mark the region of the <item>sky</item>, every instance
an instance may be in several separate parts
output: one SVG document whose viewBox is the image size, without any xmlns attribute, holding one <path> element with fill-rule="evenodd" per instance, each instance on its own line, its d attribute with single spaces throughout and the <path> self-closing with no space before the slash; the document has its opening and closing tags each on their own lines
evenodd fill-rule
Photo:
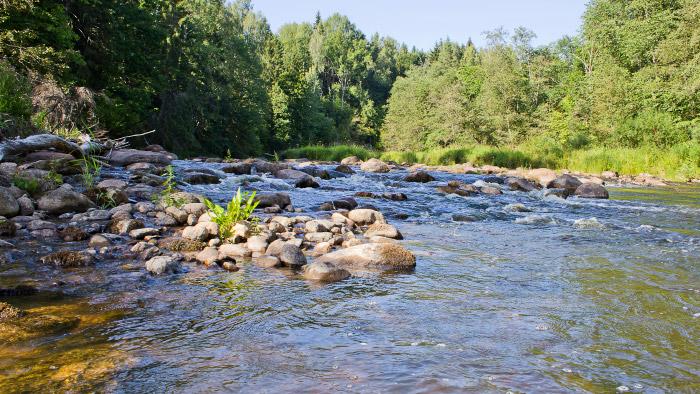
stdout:
<svg viewBox="0 0 700 394">
<path fill-rule="evenodd" d="M 484 32 L 501 26 L 510 31 L 519 26 L 527 27 L 537 33 L 534 45 L 543 45 L 553 42 L 565 35 L 572 35 L 578 33 L 587 0 L 432 0 L 428 1 L 407 0 L 253 0 L 254 10 L 262 12 L 275 32 L 286 22 L 313 22 L 318 10 L 324 18 L 336 12 L 347 16 L 368 37 L 377 32 L 383 36 L 389 36 L 419 49 L 430 49 L 441 37 L 464 43 L 470 37 L 477 46 L 485 45 Z"/>
</svg>

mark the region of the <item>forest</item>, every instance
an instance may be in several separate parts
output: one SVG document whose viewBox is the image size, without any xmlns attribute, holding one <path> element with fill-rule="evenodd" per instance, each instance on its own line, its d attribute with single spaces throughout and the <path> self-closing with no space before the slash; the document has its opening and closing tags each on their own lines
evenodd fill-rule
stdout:
<svg viewBox="0 0 700 394">
<path fill-rule="evenodd" d="M 590 0 L 579 33 L 544 46 L 533 46 L 534 33 L 523 27 L 510 32 L 498 27 L 486 33 L 486 46 L 476 47 L 469 37 L 441 40 L 426 52 L 377 34 L 367 36 L 344 15 L 316 16 L 314 23 L 289 23 L 275 32 L 250 1 L 180 0 L 107 1 L 3 0 L 0 7 L 0 131 L 5 138 L 46 130 L 65 136 L 88 132 L 118 137 L 156 130 L 141 142 L 158 143 L 183 156 L 213 156 L 296 155 L 314 153 L 322 159 L 334 148 L 292 149 L 308 146 L 354 145 L 366 152 L 406 161 L 425 161 L 440 164 L 468 160 L 510 165 L 565 167 L 591 171 L 653 172 L 670 178 L 689 179 L 700 175 L 700 2 L 693 0 Z"/>
</svg>

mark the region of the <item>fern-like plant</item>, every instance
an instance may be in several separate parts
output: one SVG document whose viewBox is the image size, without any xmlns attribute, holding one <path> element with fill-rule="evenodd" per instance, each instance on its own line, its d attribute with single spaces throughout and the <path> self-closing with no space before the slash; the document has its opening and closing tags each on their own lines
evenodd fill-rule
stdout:
<svg viewBox="0 0 700 394">
<path fill-rule="evenodd" d="M 259 203 L 259 201 L 255 201 L 256 192 L 241 192 L 240 187 L 225 209 L 220 206 L 215 204 L 209 200 L 205 200 L 205 204 L 209 210 L 209 214 L 212 221 L 216 223 L 219 227 L 219 235 L 220 239 L 225 240 L 229 238 L 233 235 L 233 227 L 241 221 L 248 220 Z"/>
<path fill-rule="evenodd" d="M 179 208 L 186 202 L 183 199 L 175 197 L 175 193 L 177 192 L 174 168 L 170 165 L 166 167 L 166 177 L 162 184 L 163 189 L 160 193 L 152 195 L 152 201 L 156 204 L 160 203 L 166 207 L 172 206 Z"/>
</svg>

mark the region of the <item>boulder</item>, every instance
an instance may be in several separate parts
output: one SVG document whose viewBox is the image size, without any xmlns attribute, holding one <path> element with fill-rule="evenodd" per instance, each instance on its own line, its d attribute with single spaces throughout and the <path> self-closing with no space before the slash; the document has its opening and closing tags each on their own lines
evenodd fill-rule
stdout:
<svg viewBox="0 0 700 394">
<path fill-rule="evenodd" d="M 57 215 L 69 212 L 83 212 L 96 205 L 88 198 L 84 195 L 76 192 L 66 187 L 59 187 L 59 188 L 49 192 L 42 196 L 38 201 L 38 209 L 46 211 L 50 214 Z"/>
<path fill-rule="evenodd" d="M 568 174 L 563 174 L 550 181 L 550 182 L 545 185 L 549 189 L 563 189 L 567 191 L 568 195 L 570 195 L 574 193 L 578 187 L 582 185 L 582 182 L 576 178 Z"/>
<path fill-rule="evenodd" d="M 218 236 L 219 228 L 217 224 L 213 222 L 204 222 L 195 224 L 194 226 L 189 226 L 183 229 L 182 233 L 182 237 L 186 239 L 197 241 L 207 241 L 210 239 Z"/>
<path fill-rule="evenodd" d="M 477 192 L 472 190 L 461 187 L 456 187 L 449 185 L 446 186 L 438 186 L 436 189 L 438 192 L 446 194 L 455 194 L 463 197 L 467 197 L 471 196 Z M 462 185 L 465 186 L 470 186 L 468 185 Z"/>
<path fill-rule="evenodd" d="M 424 171 L 417 171 L 419 172 L 412 173 L 405 177 L 404 181 L 408 182 L 425 183 L 435 181 L 434 177 L 428 173 Z"/>
<path fill-rule="evenodd" d="M 304 239 L 310 242 L 326 242 L 333 238 L 333 234 L 330 232 L 309 232 L 304 235 Z"/>
<path fill-rule="evenodd" d="M 107 247 L 111 245 L 110 239 L 101 234 L 95 234 L 90 238 L 89 245 L 91 247 L 98 248 Z"/>
<path fill-rule="evenodd" d="M 227 259 L 244 258 L 251 257 L 252 251 L 246 247 L 240 244 L 224 244 L 219 247 L 219 259 Z"/>
<path fill-rule="evenodd" d="M 338 165 L 335 169 L 335 171 L 345 174 L 354 174 L 355 172 L 352 168 L 345 164 L 340 164 L 342 165 Z"/>
<path fill-rule="evenodd" d="M 127 234 L 131 231 L 135 229 L 142 228 L 144 227 L 144 223 L 140 220 L 132 219 L 127 219 L 125 220 L 113 221 L 110 227 L 110 232 L 117 234 Z"/>
<path fill-rule="evenodd" d="M 505 184 L 512 190 L 517 191 L 529 192 L 538 189 L 535 185 L 528 181 L 524 179 L 515 177 L 510 177 L 505 180 Z"/>
<path fill-rule="evenodd" d="M 384 223 L 386 222 L 382 213 L 375 210 L 369 209 L 355 209 L 348 212 L 348 218 L 358 225 L 369 225 L 375 223 Z"/>
<path fill-rule="evenodd" d="M 118 189 L 123 189 L 127 187 L 128 186 L 127 182 L 117 179 L 107 179 L 100 181 L 96 186 L 97 190 Z"/>
<path fill-rule="evenodd" d="M 351 210 L 357 207 L 358 205 L 357 201 L 351 197 L 345 197 L 340 199 L 335 200 L 324 203 L 319 207 L 320 210 L 327 211 L 340 209 L 344 209 Z"/>
<path fill-rule="evenodd" d="M 386 243 L 369 243 L 353 246 L 332 252 L 316 259 L 316 262 L 326 262 L 331 263 L 337 267 L 353 271 L 361 271 L 366 270 L 375 271 L 412 270 L 416 264 L 416 258 L 412 253 L 398 244 Z"/>
<path fill-rule="evenodd" d="M 341 165 L 356 165 L 361 163 L 362 161 L 356 156 L 349 156 L 351 157 L 347 157 L 341 160 Z"/>
<path fill-rule="evenodd" d="M 289 267 L 296 268 L 300 267 L 306 264 L 306 258 L 298 246 L 286 243 L 281 246 L 278 254 L 276 255 L 282 264 Z"/>
<path fill-rule="evenodd" d="M 402 234 L 392 225 L 384 223 L 375 223 L 370 225 L 365 233 L 365 237 L 369 238 L 375 236 L 379 236 L 394 239 L 403 239 Z"/>
<path fill-rule="evenodd" d="M 276 193 L 268 193 L 256 194 L 255 200 L 259 202 L 258 208 L 262 208 L 276 206 L 283 208 L 291 204 L 291 200 L 289 194 L 281 192 Z"/>
<path fill-rule="evenodd" d="M 252 168 L 251 164 L 247 163 L 234 163 L 227 165 L 221 169 L 223 172 L 231 174 L 240 175 L 247 175 L 251 174 L 251 170 Z"/>
<path fill-rule="evenodd" d="M 0 187 L 0 216 L 9 217 L 17 216 L 20 212 L 20 206 L 18 202 L 12 193 L 8 188 L 4 187 Z"/>
<path fill-rule="evenodd" d="M 390 172 L 390 168 L 387 164 L 380 160 L 375 158 L 372 158 L 361 164 L 360 169 L 365 172 L 382 173 Z"/>
<path fill-rule="evenodd" d="M 605 187 L 601 185 L 596 184 L 592 183 L 584 183 L 575 190 L 574 195 L 580 198 L 609 199 L 609 194 Z"/>
<path fill-rule="evenodd" d="M 131 238 L 140 240 L 145 238 L 148 236 L 153 236 L 158 235 L 160 234 L 160 230 L 156 228 L 139 228 L 141 229 L 136 229 L 132 230 L 128 233 Z"/>
<path fill-rule="evenodd" d="M 118 166 L 127 166 L 136 163 L 149 163 L 161 165 L 166 165 L 170 164 L 172 160 L 170 155 L 164 152 L 158 152 L 129 149 L 113 150 L 107 158 L 110 164 Z"/>
<path fill-rule="evenodd" d="M 337 267 L 331 263 L 327 262 L 314 262 L 303 267 L 303 277 L 310 280 L 325 282 L 336 282 L 347 278 L 351 275 L 347 270 Z"/>
<path fill-rule="evenodd" d="M 219 261 L 219 252 L 217 248 L 213 247 L 207 247 L 200 252 L 195 257 L 197 261 L 207 266 L 211 266 L 217 264 Z"/>
<path fill-rule="evenodd" d="M 481 193 L 489 195 L 498 195 L 502 194 L 502 192 L 499 188 L 491 186 L 482 186 L 479 190 Z"/>
<path fill-rule="evenodd" d="M 320 186 L 318 182 L 311 176 L 305 174 L 305 177 L 300 178 L 296 180 L 295 185 L 296 188 L 319 188 Z"/>
<path fill-rule="evenodd" d="M 318 219 L 320 220 L 312 220 L 305 223 L 305 231 L 310 233 L 321 232 L 329 232 L 335 226 L 332 221 L 328 220 Z"/>
<path fill-rule="evenodd" d="M 255 264 L 261 267 L 266 268 L 270 268 L 282 266 L 278 258 L 274 256 L 266 255 L 262 255 L 257 257 L 254 260 Z"/>
<path fill-rule="evenodd" d="M 20 215 L 25 216 L 32 216 L 35 211 L 34 203 L 33 202 L 30 198 L 25 195 L 17 199 L 17 203 L 19 204 L 20 210 Z M 0 213 L 0 216 L 4 216 L 9 217 L 6 215 L 1 215 Z"/>
<path fill-rule="evenodd" d="M 311 176 L 304 172 L 298 170 L 292 169 L 282 169 L 275 172 L 274 175 L 276 178 L 283 179 L 288 179 L 297 180 Z"/>
<path fill-rule="evenodd" d="M 219 176 L 213 174 L 201 172 L 188 172 L 183 177 L 183 181 L 187 183 L 192 185 L 209 184 L 218 184 L 221 180 Z"/>
<path fill-rule="evenodd" d="M 525 173 L 525 177 L 538 183 L 540 186 L 545 187 L 553 180 L 558 177 L 557 176 L 556 172 L 550 169 L 544 168 L 539 168 L 535 169 L 531 169 Z"/>
<path fill-rule="evenodd" d="M 157 256 L 152 258 L 145 263 L 146 270 L 155 275 L 160 275 L 166 273 L 178 273 L 181 269 L 181 265 L 180 261 L 176 259 L 171 256 Z"/>
</svg>

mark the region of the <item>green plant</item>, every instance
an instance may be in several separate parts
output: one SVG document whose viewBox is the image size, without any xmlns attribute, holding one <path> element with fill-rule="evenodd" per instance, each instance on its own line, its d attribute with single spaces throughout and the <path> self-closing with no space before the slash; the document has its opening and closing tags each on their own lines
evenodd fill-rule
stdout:
<svg viewBox="0 0 700 394">
<path fill-rule="evenodd" d="M 98 179 L 101 173 L 103 164 L 102 162 L 93 156 L 89 155 L 84 155 L 80 161 L 81 169 L 81 181 L 86 190 L 91 190 L 95 187 L 97 179 Z"/>
<path fill-rule="evenodd" d="M 225 158 L 224 156 L 224 161 L 227 162 L 232 162 L 233 160 L 232 154 L 231 153 L 230 148 L 227 148 Z"/>
<path fill-rule="evenodd" d="M 153 203 L 157 204 L 159 203 L 166 207 L 171 206 L 178 208 L 185 204 L 185 200 L 176 196 L 177 191 L 174 168 L 170 165 L 166 167 L 165 178 L 162 184 L 163 190 L 159 193 L 153 195 L 152 198 Z"/>
<path fill-rule="evenodd" d="M 12 178 L 13 185 L 26 192 L 31 195 L 35 195 L 39 191 L 41 186 L 38 180 L 34 178 L 27 178 L 16 175 Z"/>
<path fill-rule="evenodd" d="M 118 205 L 112 194 L 107 191 L 96 191 L 94 194 L 94 201 L 103 209 L 107 209 L 116 207 Z"/>
<path fill-rule="evenodd" d="M 249 192 L 242 193 L 240 187 L 225 209 L 220 206 L 215 204 L 209 200 L 205 200 L 205 204 L 209 210 L 209 214 L 212 221 L 216 223 L 219 227 L 219 237 L 223 240 L 230 238 L 233 234 L 233 227 L 240 222 L 250 218 L 259 201 L 255 201 L 256 192 L 249 193 Z M 254 227 L 257 227 L 254 220 L 253 219 Z"/>
<path fill-rule="evenodd" d="M 44 180 L 53 184 L 57 186 L 59 186 L 63 184 L 63 176 L 55 171 L 56 170 L 50 170 L 43 178 Z"/>
</svg>

